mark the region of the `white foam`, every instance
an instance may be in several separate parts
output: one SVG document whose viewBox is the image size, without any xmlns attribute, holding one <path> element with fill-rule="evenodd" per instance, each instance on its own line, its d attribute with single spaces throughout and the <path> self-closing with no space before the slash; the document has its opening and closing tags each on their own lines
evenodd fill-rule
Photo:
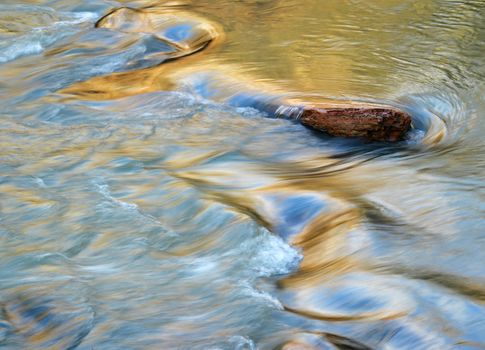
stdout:
<svg viewBox="0 0 485 350">
<path fill-rule="evenodd" d="M 45 183 L 42 178 L 36 177 L 34 177 L 34 181 L 41 187 L 47 187 Z"/>
<path fill-rule="evenodd" d="M 34 27 L 28 32 L 26 32 L 19 36 L 4 41 L 0 46 L 0 63 L 5 63 L 16 59 L 25 56 L 38 54 L 44 51 L 46 47 L 50 46 L 55 42 L 75 32 L 71 26 L 86 22 L 93 21 L 96 17 L 96 13 L 86 12 L 78 13 L 59 13 L 59 15 L 65 19 L 54 22 L 46 26 L 38 27 Z"/>
<path fill-rule="evenodd" d="M 252 258 L 250 262 L 253 267 L 257 272 L 260 277 L 264 277 L 269 276 L 289 273 L 295 270 L 298 266 L 303 256 L 293 247 L 288 244 L 279 237 L 271 234 L 268 231 L 264 230 L 265 234 L 255 238 L 255 242 L 251 242 L 256 246 L 256 253 Z"/>
<path fill-rule="evenodd" d="M 190 263 L 190 272 L 195 275 L 200 275 L 204 274 L 206 275 L 218 270 L 220 268 L 219 264 L 210 257 L 200 257 L 193 259 Z"/>
<path fill-rule="evenodd" d="M 113 197 L 110 191 L 109 186 L 105 183 L 103 179 L 98 179 L 92 181 L 92 182 L 98 191 L 108 202 L 117 206 L 117 207 L 127 211 L 136 216 L 142 217 L 145 222 L 149 222 L 154 225 L 161 228 L 165 232 L 170 236 L 175 237 L 179 235 L 176 232 L 169 230 L 156 218 L 150 214 L 144 213 L 141 211 L 137 204 L 133 203 L 126 202 Z M 97 205 L 97 208 L 103 209 L 106 207 L 104 202 Z"/>
<path fill-rule="evenodd" d="M 234 343 L 234 349 L 237 350 L 257 350 L 257 348 L 255 344 L 252 340 L 247 337 L 243 336 L 233 336 L 228 340 L 233 343 Z"/>
<path fill-rule="evenodd" d="M 44 48 L 39 41 L 30 42 L 30 43 L 26 40 L 19 40 L 10 45 L 3 49 L 0 55 L 0 63 L 8 62 L 22 56 L 25 56 L 35 54 L 42 52 Z"/>
<path fill-rule="evenodd" d="M 109 187 L 107 184 L 103 184 L 95 183 L 96 187 L 99 189 L 99 193 L 103 195 L 103 197 L 116 204 L 124 209 L 133 210 L 138 210 L 138 206 L 135 204 L 122 201 L 117 199 L 112 196 L 110 190 L 109 192 Z"/>
<path fill-rule="evenodd" d="M 270 305 L 275 308 L 279 310 L 283 310 L 284 308 L 280 301 L 276 298 L 270 294 L 266 292 L 258 290 L 246 282 L 241 282 L 241 292 L 246 296 L 250 297 L 251 299 L 255 299 L 260 301 L 266 305 Z"/>
<path fill-rule="evenodd" d="M 97 265 L 83 266 L 81 268 L 86 271 L 97 273 L 111 274 L 119 271 L 118 267 L 117 269 L 113 264 L 101 264 Z"/>
</svg>

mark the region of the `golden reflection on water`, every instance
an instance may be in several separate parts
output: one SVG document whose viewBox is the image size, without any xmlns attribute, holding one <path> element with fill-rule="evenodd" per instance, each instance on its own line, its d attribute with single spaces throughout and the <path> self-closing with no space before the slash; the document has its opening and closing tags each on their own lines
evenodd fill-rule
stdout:
<svg viewBox="0 0 485 350">
<path fill-rule="evenodd" d="M 377 348 L 448 348 L 459 343 L 482 347 L 483 337 L 477 330 L 483 322 L 483 268 L 479 266 L 481 231 L 482 157 L 473 153 L 481 146 L 480 138 L 469 137 L 466 145 L 454 128 L 453 118 L 480 125 L 480 116 L 465 114 L 462 104 L 454 104 L 461 87 L 480 78 L 476 63 L 482 57 L 471 49 L 483 32 L 481 8 L 473 1 L 454 4 L 446 1 L 260 1 L 201 1 L 164 2 L 155 1 L 120 1 L 122 5 L 144 8 L 118 22 L 105 19 L 97 30 L 88 25 L 90 35 L 114 44 L 106 49 L 122 53 L 143 40 L 159 39 L 175 50 L 127 58 L 125 64 L 51 85 L 45 95 L 35 89 L 52 81 L 44 75 L 88 54 L 95 58 L 100 45 L 82 37 L 46 50 L 43 55 L 21 57 L 0 66 L 5 101 L 16 100 L 26 115 L 8 115 L 0 130 L 1 169 L 10 175 L 0 182 L 1 257 L 18 270 L 26 286 L 7 286 L 8 295 L 0 300 L 2 321 L 12 325 L 15 341 L 37 348 L 62 349 L 80 345 L 83 350 L 108 344 L 128 348 L 157 349 L 161 343 L 168 348 L 207 348 L 212 338 L 223 339 L 246 333 L 261 341 L 261 349 L 290 348 L 292 339 L 317 348 L 364 348 L 367 343 Z M 255 111 L 230 108 L 222 102 L 236 93 L 255 92 L 284 96 L 293 101 L 327 101 L 358 96 L 357 100 L 392 102 L 416 111 L 415 122 L 424 124 L 423 135 L 398 146 L 352 143 L 319 135 L 284 120 L 267 120 Z M 254 277 L 246 270 L 268 238 L 267 231 L 291 244 L 301 255 L 297 270 L 277 270 Z M 431 97 L 430 107 L 396 100 L 405 91 L 421 93 L 424 88 L 450 89 L 450 108 Z M 0 32 L 12 33 L 51 22 L 51 17 L 12 14 L 17 26 L 4 29 L 13 19 L 4 15 L 0 21 Z M 190 40 L 168 38 L 167 31 L 180 21 L 197 30 Z M 288 251 L 264 250 L 272 266 Z M 255 295 L 275 304 L 274 308 L 253 307 Z M 186 97 L 199 87 L 211 97 L 207 100 Z M 250 288 L 263 275 L 262 291 Z M 256 348 L 244 336 L 240 348 Z M 93 324 L 96 312 L 104 317 Z M 249 285 L 249 295 L 239 295 Z M 62 2 L 67 8 L 75 0 Z"/>
</svg>

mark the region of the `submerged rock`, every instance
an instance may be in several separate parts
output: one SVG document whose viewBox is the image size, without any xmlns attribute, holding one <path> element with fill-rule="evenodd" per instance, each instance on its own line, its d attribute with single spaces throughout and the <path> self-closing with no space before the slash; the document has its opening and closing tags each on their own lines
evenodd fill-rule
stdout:
<svg viewBox="0 0 485 350">
<path fill-rule="evenodd" d="M 191 13 L 180 11 L 175 11 L 170 8 L 157 8 L 135 9 L 126 7 L 122 7 L 114 10 L 98 20 L 95 26 L 98 28 L 104 28 L 129 33 L 137 33 L 146 37 L 147 47 L 145 59 L 155 60 L 157 58 L 164 58 L 160 61 L 174 59 L 192 54 L 204 48 L 217 38 L 220 37 L 221 31 L 216 28 L 216 25 Z"/>
</svg>

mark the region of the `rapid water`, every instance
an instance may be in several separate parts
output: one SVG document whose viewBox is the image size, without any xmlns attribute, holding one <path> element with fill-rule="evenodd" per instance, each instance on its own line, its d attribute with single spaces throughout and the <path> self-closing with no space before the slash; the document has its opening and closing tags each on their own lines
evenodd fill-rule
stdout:
<svg viewBox="0 0 485 350">
<path fill-rule="evenodd" d="M 1 0 L 0 13 L 0 349 L 99 349 L 485 349 L 485 149 L 485 2 L 478 0 L 267 0 L 195 0 L 191 1 L 105 0 Z M 249 91 L 303 101 L 348 100 L 389 104 L 405 110 L 413 116 L 413 129 L 404 141 L 393 144 L 330 137 L 288 120 L 267 118 L 260 110 L 227 104 L 229 97 Z M 121 6 L 135 8 L 155 22 L 171 18 L 164 32 L 169 41 L 158 41 L 148 27 L 139 26 L 136 19 L 95 29 L 96 21 Z M 195 36 L 187 47 L 182 44 L 193 31 Z"/>
</svg>

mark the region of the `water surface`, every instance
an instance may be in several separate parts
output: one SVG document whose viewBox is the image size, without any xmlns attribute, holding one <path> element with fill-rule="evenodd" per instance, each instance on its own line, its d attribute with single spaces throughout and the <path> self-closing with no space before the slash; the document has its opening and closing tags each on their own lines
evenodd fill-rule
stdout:
<svg viewBox="0 0 485 350">
<path fill-rule="evenodd" d="M 484 199 L 485 158 L 483 154 L 485 125 L 485 3 L 479 0 L 368 1 L 314 0 L 228 1 L 3 0 L 0 9 L 0 349 L 287 349 L 299 343 L 319 349 L 485 349 L 485 262 Z M 303 101 L 346 100 L 391 104 L 412 114 L 414 127 L 404 142 L 392 144 L 333 138 L 284 119 L 270 119 L 257 109 L 230 106 L 228 97 L 249 91 Z M 192 50 L 157 41 L 150 32 L 112 28 L 95 28 L 95 22 L 111 10 L 125 6 L 175 18 L 176 29 L 163 33 L 177 43 L 188 38 L 185 34 L 199 25 L 212 31 L 215 39 Z M 168 62 L 181 50 L 192 55 Z"/>
</svg>

